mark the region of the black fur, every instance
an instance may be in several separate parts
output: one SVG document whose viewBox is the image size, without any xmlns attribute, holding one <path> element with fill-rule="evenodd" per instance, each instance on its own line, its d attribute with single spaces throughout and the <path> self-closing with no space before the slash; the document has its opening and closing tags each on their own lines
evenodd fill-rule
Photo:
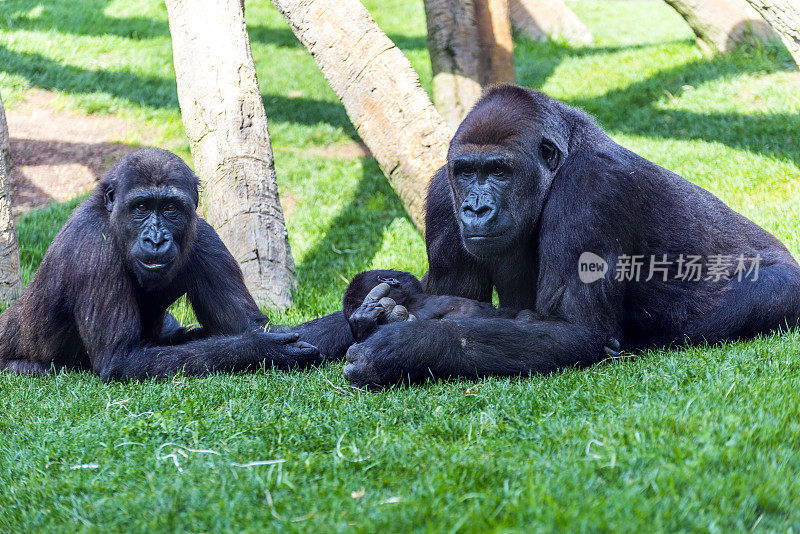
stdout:
<svg viewBox="0 0 800 534">
<path fill-rule="evenodd" d="M 709 192 L 616 144 L 586 115 L 540 93 L 511 85 L 490 90 L 463 121 L 450 146 L 447 165 L 438 171 L 429 187 L 426 240 L 430 269 L 421 282 L 428 295 L 455 295 L 488 303 L 495 288 L 504 307 L 532 312 L 511 318 L 473 311 L 465 316 L 399 321 L 377 327 L 375 333 L 349 349 L 345 374 L 353 384 L 390 384 L 401 380 L 416 381 L 429 377 L 465 377 L 541 373 L 569 366 L 587 366 L 600 360 L 610 339 L 619 340 L 624 351 L 676 343 L 739 339 L 797 324 L 800 313 L 800 268 L 785 247 L 771 234 L 735 212 Z M 675 278 L 679 254 L 703 256 L 705 262 L 714 255 L 760 257 L 758 279 L 685 281 Z M 644 255 L 646 272 L 651 255 L 660 258 L 665 253 L 672 262 L 665 282 L 660 275 L 649 281 L 617 281 L 613 275 L 621 255 Z M 611 274 L 592 284 L 582 283 L 578 275 L 578 257 L 589 251 L 606 260 Z M 418 296 L 407 308 L 413 316 L 424 299 Z"/>
<path fill-rule="evenodd" d="M 239 266 L 209 224 L 195 214 L 198 197 L 196 177 L 180 158 L 164 150 L 146 149 L 127 156 L 111 169 L 87 201 L 79 206 L 49 248 L 32 282 L 18 299 L 0 317 L 0 369 L 20 373 L 39 373 L 65 368 L 92 370 L 105 379 L 163 377 L 179 371 L 194 374 L 251 369 L 262 365 L 286 368 L 320 362 L 320 351 L 310 343 L 325 343 L 328 356 L 339 356 L 352 341 L 341 312 L 295 328 L 294 332 L 266 329 L 266 321 L 247 290 Z M 202 328 L 184 329 L 166 312 L 167 306 L 186 293 Z"/>
<path fill-rule="evenodd" d="M 343 311 L 349 323 L 356 342 L 364 341 L 375 332 L 380 325 L 401 321 L 433 320 L 475 317 L 521 318 L 534 316 L 529 310 L 520 311 L 509 308 L 495 308 L 491 303 L 450 295 L 432 295 L 425 293 L 422 283 L 411 274 L 393 270 L 377 270 L 360 273 L 352 280 L 347 289 L 343 301 Z M 385 284 L 383 292 L 379 289 L 381 283 Z M 378 296 L 372 296 L 376 289 Z M 396 313 L 397 309 L 402 309 L 400 313 Z"/>
</svg>

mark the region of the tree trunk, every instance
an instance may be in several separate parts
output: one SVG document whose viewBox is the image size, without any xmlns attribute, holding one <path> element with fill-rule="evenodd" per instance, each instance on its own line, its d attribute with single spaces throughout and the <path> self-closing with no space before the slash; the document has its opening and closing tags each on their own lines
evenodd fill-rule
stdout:
<svg viewBox="0 0 800 534">
<path fill-rule="evenodd" d="M 513 47 L 511 37 L 507 6 L 503 0 L 425 0 L 428 45 L 433 74 L 433 99 L 436 108 L 453 130 L 457 127 L 481 95 L 484 86 L 495 83 L 514 83 Z"/>
<path fill-rule="evenodd" d="M 513 45 L 508 0 L 474 0 L 476 19 L 481 45 L 483 59 L 482 61 L 483 85 L 508 83 L 512 84 L 516 82 L 513 59 Z"/>
<path fill-rule="evenodd" d="M 536 41 L 545 41 L 549 38 L 556 39 L 561 38 L 574 45 L 585 45 L 593 43 L 593 36 L 589 29 L 581 22 L 572 10 L 561 0 L 509 0 L 511 23 L 516 30 L 527 38 Z"/>
<path fill-rule="evenodd" d="M 800 3 L 796 0 L 747 0 L 750 5 L 760 14 L 779 35 L 781 39 L 794 59 L 797 66 L 800 67 Z"/>
<path fill-rule="evenodd" d="M 272 0 L 295 34 L 311 53 L 366 144 L 380 165 L 413 221 L 420 230 L 424 230 L 424 205 L 428 182 L 439 167 L 444 164 L 451 132 L 420 85 L 418 77 L 405 56 L 380 29 L 359 0 Z"/>
<path fill-rule="evenodd" d="M 481 44 L 475 16 L 475 7 L 471 0 L 452 1 L 448 0 L 425 0 L 424 4 L 426 13 L 428 50 L 430 55 L 433 75 L 433 101 L 436 108 L 454 131 L 468 112 L 480 97 L 482 92 L 482 57 Z"/>
<path fill-rule="evenodd" d="M 267 121 L 257 80 L 240 0 L 166 0 L 182 118 L 202 187 L 205 215 L 241 266 L 248 287 L 255 299 L 281 309 L 292 304 L 292 289 L 296 284 L 294 267 L 279 199 Z"/>
<path fill-rule="evenodd" d="M 767 42 L 776 39 L 776 35 L 757 12 L 744 0 L 664 0 L 684 18 L 696 36 L 698 44 L 706 53 L 720 52 L 725 53 L 731 51 L 739 45 L 746 42 Z"/>
<path fill-rule="evenodd" d="M 22 288 L 19 252 L 14 223 L 11 212 L 11 205 L 9 177 L 7 163 L 9 159 L 9 136 L 2 98 L 0 98 L 0 305 L 6 305 L 17 297 Z"/>
<path fill-rule="evenodd" d="M 8 176 L 11 165 L 10 154 L 10 140 L 7 122 L 5 114 L 5 111 L 1 95 L 0 97 L 0 155 L 4 158 L 7 175 Z"/>
</svg>

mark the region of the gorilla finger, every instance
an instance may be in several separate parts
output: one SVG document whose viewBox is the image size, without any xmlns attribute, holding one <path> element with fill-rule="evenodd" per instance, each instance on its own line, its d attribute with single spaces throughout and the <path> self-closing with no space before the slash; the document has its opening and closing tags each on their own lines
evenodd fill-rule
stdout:
<svg viewBox="0 0 800 534">
<path fill-rule="evenodd" d="M 345 366 L 343 370 L 343 375 L 345 379 L 349 381 L 351 380 L 351 376 L 355 367 L 355 365 L 351 363 Z"/>
<path fill-rule="evenodd" d="M 387 316 L 387 323 L 407 321 L 409 317 L 409 313 L 406 307 L 401 305 L 396 305 Z"/>
<path fill-rule="evenodd" d="M 292 344 L 292 346 L 299 349 L 308 349 L 319 350 L 315 346 L 307 342 L 303 341 L 298 341 Z"/>
<path fill-rule="evenodd" d="M 354 363 L 361 359 L 362 353 L 362 349 L 359 344 L 353 344 L 347 351 L 345 357 L 348 362 Z"/>
<path fill-rule="evenodd" d="M 613 350 L 609 347 L 604 347 L 604 351 L 608 358 L 617 358 L 619 357 L 621 353 Z"/>
<path fill-rule="evenodd" d="M 382 311 L 382 307 L 380 306 L 379 301 L 375 300 L 376 301 L 370 301 L 363 304 L 362 303 L 361 309 L 368 312 L 381 311 Z"/>
<path fill-rule="evenodd" d="M 388 297 L 384 297 L 379 300 L 380 306 L 387 312 L 385 313 L 390 313 L 394 307 L 397 305 L 393 298 Z"/>
<path fill-rule="evenodd" d="M 410 312 L 407 320 L 410 321 L 416 321 L 417 319 L 417 318 L 414 314 L 410 314 Z"/>
<path fill-rule="evenodd" d="M 277 343 L 287 344 L 296 342 L 299 340 L 300 334 L 291 332 L 285 333 L 275 333 L 268 332 L 260 334 Z"/>
<path fill-rule="evenodd" d="M 295 348 L 293 351 L 296 355 L 304 357 L 315 357 L 321 354 L 316 347 L 305 347 Z"/>
<path fill-rule="evenodd" d="M 618 339 L 611 337 L 608 341 L 606 345 L 608 347 L 615 351 L 620 351 L 620 343 Z"/>
<path fill-rule="evenodd" d="M 296 354 L 292 356 L 292 357 L 296 365 L 301 368 L 306 368 L 313 365 L 318 365 L 321 361 L 319 354 Z"/>
<path fill-rule="evenodd" d="M 370 301 L 377 301 L 389 294 L 391 287 L 386 282 L 381 282 L 370 291 L 365 299 L 365 302 Z"/>
</svg>

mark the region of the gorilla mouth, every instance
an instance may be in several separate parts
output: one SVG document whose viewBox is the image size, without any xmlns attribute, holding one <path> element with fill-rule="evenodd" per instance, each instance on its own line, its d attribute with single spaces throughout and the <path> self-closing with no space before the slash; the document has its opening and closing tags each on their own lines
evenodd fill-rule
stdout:
<svg viewBox="0 0 800 534">
<path fill-rule="evenodd" d="M 141 265 L 146 269 L 150 271 L 155 271 L 160 270 L 168 266 L 170 262 L 165 263 L 146 261 L 138 260 Z"/>
<path fill-rule="evenodd" d="M 471 241 L 486 241 L 499 238 L 503 235 L 503 233 L 487 234 L 479 234 L 464 234 L 464 238 Z"/>
</svg>

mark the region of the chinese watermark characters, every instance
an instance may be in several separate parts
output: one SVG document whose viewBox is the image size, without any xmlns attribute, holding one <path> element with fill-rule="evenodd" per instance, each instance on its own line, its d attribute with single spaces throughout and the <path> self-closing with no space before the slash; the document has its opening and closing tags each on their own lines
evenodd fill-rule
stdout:
<svg viewBox="0 0 800 534">
<path fill-rule="evenodd" d="M 666 254 L 648 256 L 624 254 L 616 257 L 613 279 L 617 281 L 643 282 L 677 280 L 688 282 L 725 282 L 733 280 L 754 282 L 758 280 L 761 257 L 759 253 L 754 256 L 717 254 L 706 256 L 682 254 L 670 257 Z M 610 273 L 608 261 L 592 252 L 583 252 L 578 260 L 578 271 L 581 281 L 588 284 L 604 278 Z"/>
</svg>

